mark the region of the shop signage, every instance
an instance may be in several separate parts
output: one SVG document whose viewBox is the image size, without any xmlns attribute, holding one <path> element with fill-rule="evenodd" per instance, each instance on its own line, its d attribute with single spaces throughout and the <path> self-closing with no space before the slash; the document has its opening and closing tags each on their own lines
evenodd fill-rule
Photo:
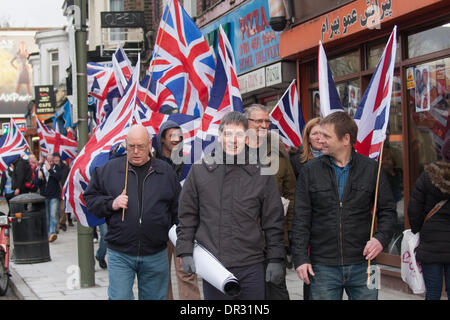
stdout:
<svg viewBox="0 0 450 320">
<path fill-rule="evenodd" d="M 279 32 L 273 31 L 269 24 L 269 8 L 267 0 L 259 1 L 254 0 L 247 2 L 204 27 L 201 30 L 205 36 L 210 46 L 217 46 L 218 30 L 221 24 L 227 33 L 234 52 L 236 63 L 237 73 L 239 74 L 253 70 L 280 60 L 280 47 Z"/>
<path fill-rule="evenodd" d="M 238 81 L 241 94 L 243 94 L 263 88 L 266 86 L 265 72 L 265 68 L 261 68 L 254 71 L 248 73 L 241 76 L 238 76 Z"/>
<path fill-rule="evenodd" d="M 380 23 L 384 20 L 392 17 L 393 13 L 392 6 L 392 0 L 381 1 L 375 0 L 367 0 L 366 5 L 363 9 L 351 6 L 348 12 L 343 13 L 342 20 L 339 15 L 335 16 L 327 15 L 323 18 L 321 26 L 321 41 L 332 40 L 347 35 L 350 29 L 359 29 L 363 28 L 374 29 L 380 29 Z"/>
<path fill-rule="evenodd" d="M 52 85 L 47 85 L 45 86 L 35 86 L 35 94 L 36 110 L 36 114 L 52 114 L 55 112 L 56 104 L 56 99 L 54 90 Z"/>
<path fill-rule="evenodd" d="M 144 27 L 144 11 L 118 11 L 110 12 L 101 12 L 101 28 L 135 28 Z"/>
<path fill-rule="evenodd" d="M 266 67 L 266 86 L 271 86 L 282 83 L 282 63 L 280 62 Z"/>
</svg>

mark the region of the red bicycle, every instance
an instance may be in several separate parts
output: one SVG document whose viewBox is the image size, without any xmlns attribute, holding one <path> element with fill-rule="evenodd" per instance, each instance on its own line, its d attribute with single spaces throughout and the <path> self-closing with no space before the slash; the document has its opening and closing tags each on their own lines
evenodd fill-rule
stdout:
<svg viewBox="0 0 450 320">
<path fill-rule="evenodd" d="M 22 213 L 16 213 L 14 217 L 9 217 L 0 211 L 0 296 L 5 295 L 7 291 L 9 284 L 9 280 L 10 276 L 9 269 L 10 245 L 10 227 L 12 222 L 15 221 L 19 222 L 22 217 Z"/>
</svg>

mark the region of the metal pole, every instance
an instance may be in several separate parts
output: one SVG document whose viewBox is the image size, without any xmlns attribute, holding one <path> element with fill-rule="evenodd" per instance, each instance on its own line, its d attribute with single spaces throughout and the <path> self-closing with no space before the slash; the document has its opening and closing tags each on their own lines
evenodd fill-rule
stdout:
<svg viewBox="0 0 450 320">
<path fill-rule="evenodd" d="M 76 20 L 78 15 L 81 21 L 76 21 L 77 27 L 75 31 L 76 62 L 78 115 L 78 150 L 80 151 L 84 147 L 88 140 L 88 115 L 87 80 L 86 74 L 87 72 L 87 48 L 86 44 L 87 36 L 86 18 L 87 0 L 75 0 L 75 4 L 80 10 L 75 15 Z M 95 264 L 94 257 L 93 234 L 93 228 L 85 227 L 78 223 L 77 227 L 78 245 L 78 262 L 80 270 L 80 285 L 82 289 L 95 286 L 95 275 L 94 270 Z"/>
</svg>

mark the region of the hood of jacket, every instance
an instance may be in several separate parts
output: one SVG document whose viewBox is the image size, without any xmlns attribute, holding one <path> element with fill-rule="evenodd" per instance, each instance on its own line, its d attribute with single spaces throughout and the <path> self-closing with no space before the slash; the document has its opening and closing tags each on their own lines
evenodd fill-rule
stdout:
<svg viewBox="0 0 450 320">
<path fill-rule="evenodd" d="M 182 131 L 181 127 L 175 122 L 171 120 L 168 120 L 161 125 L 157 137 L 156 135 L 156 139 L 154 147 L 156 151 L 157 158 L 160 158 L 162 155 L 162 147 L 161 140 L 166 130 L 173 128 L 177 128 L 181 130 Z"/>
<path fill-rule="evenodd" d="M 433 163 L 426 165 L 424 169 L 428 175 L 432 184 L 436 187 L 442 192 L 446 194 L 450 194 L 450 163 L 441 161 L 438 161 Z"/>
</svg>

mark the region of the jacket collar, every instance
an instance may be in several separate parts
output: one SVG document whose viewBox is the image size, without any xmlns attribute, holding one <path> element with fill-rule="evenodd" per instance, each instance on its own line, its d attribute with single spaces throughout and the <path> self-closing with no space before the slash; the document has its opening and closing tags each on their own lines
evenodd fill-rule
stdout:
<svg viewBox="0 0 450 320">
<path fill-rule="evenodd" d="M 221 164 L 217 163 L 214 153 L 206 155 L 203 159 L 202 164 L 206 167 L 209 172 L 213 172 L 214 171 L 221 166 L 228 166 L 227 164 Z M 239 165 L 235 165 L 243 169 L 245 171 L 250 175 L 254 175 L 259 173 L 260 171 L 260 165 L 258 164 L 243 164 Z M 233 166 L 234 165 L 229 165 L 229 166 Z"/>
</svg>

